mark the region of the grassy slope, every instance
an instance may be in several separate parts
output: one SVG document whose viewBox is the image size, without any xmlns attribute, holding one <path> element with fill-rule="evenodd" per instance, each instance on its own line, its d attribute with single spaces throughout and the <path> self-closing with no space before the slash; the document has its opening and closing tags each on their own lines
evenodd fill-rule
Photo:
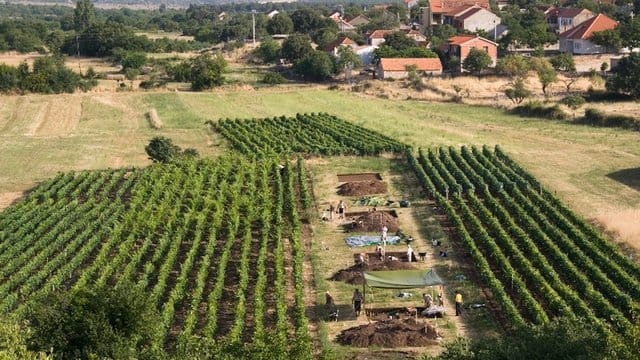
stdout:
<svg viewBox="0 0 640 360">
<path fill-rule="evenodd" d="M 69 135 L 49 137 L 45 134 L 26 136 L 17 126 L 6 126 L 9 121 L 27 124 L 37 118 L 37 111 L 26 106 L 24 97 L 3 97 L 0 101 L 4 113 L 0 117 L 0 150 L 3 155 L 0 164 L 0 193 L 27 189 L 37 181 L 52 175 L 58 170 L 111 167 L 147 164 L 144 147 L 149 138 L 157 134 L 171 137 L 182 147 L 197 147 L 203 154 L 214 155 L 220 151 L 218 137 L 209 133 L 202 125 L 204 121 L 224 117 L 259 117 L 325 111 L 397 138 L 415 146 L 474 144 L 500 144 L 505 150 L 582 214 L 593 217 L 604 211 L 614 211 L 640 206 L 640 193 L 632 188 L 610 179 L 606 175 L 615 171 L 638 167 L 640 163 L 640 145 L 638 133 L 612 129 L 600 129 L 508 116 L 497 110 L 452 104 L 415 102 L 365 98 L 346 93 L 312 89 L 233 91 L 206 93 L 147 93 L 91 94 L 38 97 L 39 101 L 82 101 L 82 116 L 76 128 Z M 150 130 L 143 115 L 154 106 L 166 126 L 158 132 Z"/>
</svg>

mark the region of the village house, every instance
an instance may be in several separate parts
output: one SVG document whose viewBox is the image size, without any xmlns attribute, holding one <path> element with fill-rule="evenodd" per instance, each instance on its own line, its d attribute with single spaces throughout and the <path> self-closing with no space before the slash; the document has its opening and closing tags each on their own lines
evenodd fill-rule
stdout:
<svg viewBox="0 0 640 360">
<path fill-rule="evenodd" d="M 354 41 L 348 37 L 342 36 L 341 36 L 323 48 L 324 51 L 329 53 L 334 56 L 338 56 L 338 49 L 343 46 L 348 46 L 354 49 L 359 45 Z"/>
<path fill-rule="evenodd" d="M 605 47 L 595 44 L 589 40 L 594 33 L 606 30 L 611 30 L 617 28 L 618 22 L 603 14 L 599 14 L 594 17 L 582 23 L 575 27 L 564 32 L 559 35 L 559 51 L 574 54 L 592 54 L 613 52 L 613 49 L 608 49 Z"/>
<path fill-rule="evenodd" d="M 371 21 L 369 18 L 364 15 L 358 15 L 346 21 L 349 23 L 349 24 L 355 27 L 365 25 L 370 23 Z"/>
<path fill-rule="evenodd" d="M 490 57 L 492 61 L 491 66 L 495 66 L 497 61 L 497 43 L 475 35 L 457 35 L 448 39 L 447 43 L 442 45 L 441 49 L 450 58 L 454 56 L 460 60 L 461 71 L 463 70 L 462 65 L 463 61 L 467 58 L 471 49 L 474 48 L 485 51 Z"/>
<path fill-rule="evenodd" d="M 442 25 L 444 22 L 444 15 L 447 13 L 463 6 L 472 6 L 476 5 L 482 8 L 486 9 L 490 8 L 488 0 L 430 0 L 428 7 L 421 8 L 421 17 L 420 22 L 423 26 Z"/>
<path fill-rule="evenodd" d="M 408 37 L 412 39 L 416 42 L 418 46 L 427 46 L 428 42 L 426 37 L 418 31 L 408 28 L 404 29 L 394 30 L 384 29 L 386 30 L 376 30 L 372 32 L 369 36 L 368 41 L 369 45 L 377 47 L 381 45 L 385 42 L 384 36 L 397 31 L 401 31 L 405 33 Z"/>
<path fill-rule="evenodd" d="M 589 9 L 569 8 L 560 8 L 550 7 L 545 13 L 549 29 L 559 34 L 577 26 L 585 21 L 594 17 L 594 15 Z"/>
<path fill-rule="evenodd" d="M 439 58 L 381 58 L 376 68 L 376 76 L 380 79 L 400 79 L 408 77 L 408 73 L 407 68 L 412 65 L 415 66 L 418 72 L 424 75 L 428 74 L 431 75 L 438 75 L 442 74 L 442 65 Z"/>
<path fill-rule="evenodd" d="M 269 12 L 265 15 L 270 19 L 272 18 L 276 15 L 280 13 L 278 10 L 273 10 Z"/>
<path fill-rule="evenodd" d="M 475 32 L 481 29 L 496 38 L 501 21 L 500 17 L 488 10 L 478 5 L 472 5 L 470 6 L 463 6 L 450 11 L 444 14 L 444 24 L 449 24 L 461 31 L 466 31 Z"/>
</svg>

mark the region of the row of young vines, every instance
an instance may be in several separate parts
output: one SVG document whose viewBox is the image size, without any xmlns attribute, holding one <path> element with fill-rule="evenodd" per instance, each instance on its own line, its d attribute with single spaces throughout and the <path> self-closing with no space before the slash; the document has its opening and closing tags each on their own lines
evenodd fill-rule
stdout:
<svg viewBox="0 0 640 360">
<path fill-rule="evenodd" d="M 80 288 L 89 285 L 136 284 L 145 289 L 159 311 L 160 321 L 153 339 L 154 346 L 165 349 L 182 349 L 197 337 L 215 339 L 227 349 L 242 351 L 265 349 L 281 358 L 304 358 L 313 355 L 303 297 L 303 247 L 300 214 L 311 202 L 303 160 L 291 163 L 271 158 L 252 161 L 242 156 L 231 155 L 215 160 L 192 160 L 169 164 L 155 164 L 143 170 L 92 171 L 62 174 L 36 188 L 20 203 L 0 213 L 0 310 L 2 314 L 21 317 L 37 299 L 59 289 Z"/>
<path fill-rule="evenodd" d="M 418 156 L 408 153 L 408 160 L 426 193 L 438 203 L 456 228 L 457 236 L 476 266 L 480 277 L 490 288 L 493 300 L 501 309 L 502 316 L 508 326 L 526 323 L 542 324 L 556 317 L 584 317 L 592 320 L 597 330 L 604 334 L 612 331 L 624 333 L 638 317 L 638 303 L 640 287 L 639 267 L 613 246 L 588 224 L 565 206 L 533 177 L 522 169 L 497 146 L 493 150 L 485 146 L 481 148 L 464 146 L 460 149 L 442 147 L 418 151 Z"/>
</svg>

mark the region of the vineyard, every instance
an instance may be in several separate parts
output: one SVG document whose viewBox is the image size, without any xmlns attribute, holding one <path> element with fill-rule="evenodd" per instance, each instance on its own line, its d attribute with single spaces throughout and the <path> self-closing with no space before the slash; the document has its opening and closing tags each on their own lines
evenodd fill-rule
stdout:
<svg viewBox="0 0 640 360">
<path fill-rule="evenodd" d="M 526 323 L 543 324 L 556 317 L 583 317 L 593 321 L 601 333 L 624 333 L 638 317 L 638 301 L 640 297 L 640 267 L 624 255 L 592 227 L 577 216 L 512 160 L 497 145 L 495 149 L 464 146 L 460 149 L 444 148 L 419 150 L 417 157 L 409 153 L 409 161 L 426 193 L 438 203 L 455 229 L 456 236 L 476 267 L 478 275 L 488 287 L 490 296 L 499 308 L 499 315 L 507 327 Z"/>
<path fill-rule="evenodd" d="M 115 284 L 132 281 L 144 288 L 155 303 L 162 318 L 153 341 L 158 348 L 174 349 L 185 344 L 195 336 L 222 340 L 229 344 L 250 344 L 259 348 L 266 348 L 283 358 L 306 358 L 313 353 L 303 298 L 303 245 L 299 212 L 311 203 L 303 162 L 280 164 L 274 160 L 264 159 L 258 163 L 235 155 L 214 160 L 187 161 L 176 164 L 153 165 L 143 170 L 90 171 L 61 174 L 36 188 L 19 204 L 0 213 L 0 312 L 18 317 L 23 316 L 35 299 L 60 289 L 79 288 L 89 284 Z"/>
<path fill-rule="evenodd" d="M 222 119 L 215 123 L 209 122 L 211 126 L 231 142 L 232 148 L 248 156 L 260 156 L 273 154 L 288 155 L 296 153 L 318 155 L 377 155 L 384 152 L 403 153 L 408 147 L 399 142 L 374 131 L 355 125 L 325 113 L 311 114 L 298 114 L 294 117 L 278 117 L 263 119 Z"/>
</svg>

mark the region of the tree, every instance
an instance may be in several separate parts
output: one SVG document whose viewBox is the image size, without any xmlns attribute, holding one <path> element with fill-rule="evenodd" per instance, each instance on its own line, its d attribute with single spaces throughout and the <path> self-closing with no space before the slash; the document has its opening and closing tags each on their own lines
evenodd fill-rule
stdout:
<svg viewBox="0 0 640 360">
<path fill-rule="evenodd" d="M 223 74 L 226 68 L 227 64 L 222 55 L 218 54 L 212 57 L 210 54 L 203 54 L 191 60 L 191 73 L 192 89 L 198 91 L 222 85 L 225 81 Z"/>
<path fill-rule="evenodd" d="M 74 12 L 74 22 L 75 30 L 79 33 L 85 32 L 95 21 L 95 10 L 93 4 L 90 0 L 78 0 Z"/>
<path fill-rule="evenodd" d="M 306 35 L 295 34 L 290 36 L 283 42 L 282 47 L 281 54 L 283 58 L 291 62 L 294 62 L 302 58 L 313 51 L 310 38 Z"/>
<path fill-rule="evenodd" d="M 620 59 L 616 66 L 610 70 L 615 75 L 607 80 L 606 85 L 607 90 L 620 93 L 628 94 L 635 99 L 640 99 L 640 78 L 640 54 L 636 53 L 633 53 L 621 59 Z"/>
<path fill-rule="evenodd" d="M 513 87 L 505 89 L 505 95 L 512 101 L 516 104 L 520 104 L 523 100 L 531 95 L 531 91 L 527 89 L 522 78 L 518 78 L 513 82 Z"/>
<path fill-rule="evenodd" d="M 610 30 L 598 31 L 593 33 L 589 40 L 595 44 L 602 46 L 608 49 L 612 49 L 618 51 L 622 46 L 622 41 L 621 36 L 619 31 L 615 29 L 608 29 Z"/>
<path fill-rule="evenodd" d="M 272 35 L 277 34 L 289 34 L 293 31 L 294 25 L 293 27 L 293 22 L 290 16 L 285 13 L 278 13 L 267 21 L 266 28 L 267 32 Z"/>
<path fill-rule="evenodd" d="M 294 64 L 294 71 L 305 79 L 317 81 L 322 81 L 328 79 L 334 71 L 332 58 L 327 53 L 320 51 L 313 51 Z"/>
<path fill-rule="evenodd" d="M 320 13 L 315 10 L 311 8 L 305 7 L 297 10 L 292 13 L 291 18 L 293 25 L 294 30 L 299 33 L 307 34 L 313 31 L 324 27 L 325 23 Z"/>
<path fill-rule="evenodd" d="M 35 349 L 45 351 L 53 350 L 55 358 L 78 358 L 82 359 L 105 358 L 136 358 L 150 351 L 149 347 L 158 319 L 152 301 L 142 289 L 133 285 L 120 285 L 114 289 L 105 286 L 93 288 L 82 288 L 65 292 L 59 292 L 41 299 L 28 316 L 33 330 L 30 342 Z"/>
<path fill-rule="evenodd" d="M 447 24 L 438 26 L 434 29 L 432 38 L 431 39 L 431 43 L 434 48 L 439 48 L 442 44 L 446 43 L 448 39 L 457 34 L 457 29 L 451 25 Z"/>
<path fill-rule="evenodd" d="M 126 52 L 122 57 L 120 63 L 125 71 L 129 69 L 139 70 L 147 61 L 147 57 L 146 53 L 142 52 Z"/>
<path fill-rule="evenodd" d="M 255 55 L 264 63 L 273 63 L 277 61 L 280 57 L 281 47 L 278 42 L 272 39 L 267 39 L 261 42 L 261 43 L 255 51 Z"/>
<path fill-rule="evenodd" d="M 52 359 L 44 353 L 36 353 L 28 350 L 27 345 L 27 341 L 31 334 L 31 330 L 28 326 L 19 324 L 6 320 L 2 320 L 0 323 L 0 347 L 0 359 L 7 360 L 48 360 Z"/>
<path fill-rule="evenodd" d="M 4 64 L 0 64 L 0 92 L 6 93 L 15 90 L 17 87 L 19 80 L 18 70 L 14 67 Z"/>
<path fill-rule="evenodd" d="M 171 139 L 164 137 L 154 137 L 150 142 L 145 148 L 150 160 L 154 162 L 167 163 L 173 161 L 179 157 L 181 152 L 181 148 L 173 143 Z"/>
<path fill-rule="evenodd" d="M 584 97 L 583 97 L 579 95 L 571 95 L 566 97 L 561 100 L 561 103 L 573 110 L 573 116 L 575 119 L 575 111 L 579 108 L 584 105 L 586 101 L 585 101 Z"/>
<path fill-rule="evenodd" d="M 632 49 L 640 47 L 640 16 L 635 16 L 629 21 L 621 22 L 618 28 L 614 29 L 619 31 L 619 36 L 621 40 L 621 47 L 626 47 Z M 636 12 L 636 15 L 640 14 Z"/>
<path fill-rule="evenodd" d="M 564 53 L 555 56 L 550 59 L 550 62 L 555 70 L 560 71 L 576 71 L 575 63 L 572 55 L 568 53 Z"/>
<path fill-rule="evenodd" d="M 336 69 L 345 69 L 349 68 L 354 69 L 362 67 L 362 62 L 360 58 L 353 50 L 350 46 L 340 46 L 338 49 L 338 56 L 336 60 Z"/>
<path fill-rule="evenodd" d="M 542 91 L 545 97 L 548 96 L 547 90 L 550 85 L 558 80 L 557 73 L 549 61 L 543 58 L 531 58 L 530 60 L 532 68 L 536 71 L 537 75 L 542 87 Z"/>
<path fill-rule="evenodd" d="M 384 44 L 396 50 L 403 50 L 411 47 L 415 47 L 417 45 L 415 41 L 411 38 L 407 36 L 404 32 L 398 31 L 397 31 L 383 35 L 385 40 Z"/>
<path fill-rule="evenodd" d="M 480 49 L 472 48 L 469 53 L 467 57 L 463 60 L 463 67 L 469 71 L 474 74 L 479 74 L 484 70 L 488 68 L 492 61 L 490 55 L 485 51 Z"/>
<path fill-rule="evenodd" d="M 524 57 L 520 55 L 507 55 L 497 61 L 496 67 L 496 71 L 500 74 L 506 75 L 512 77 L 524 77 L 527 75 L 531 68 L 529 61 Z"/>
<path fill-rule="evenodd" d="M 284 83 L 286 80 L 280 73 L 274 72 L 267 72 L 264 76 L 261 82 L 269 85 L 275 85 Z"/>
</svg>

